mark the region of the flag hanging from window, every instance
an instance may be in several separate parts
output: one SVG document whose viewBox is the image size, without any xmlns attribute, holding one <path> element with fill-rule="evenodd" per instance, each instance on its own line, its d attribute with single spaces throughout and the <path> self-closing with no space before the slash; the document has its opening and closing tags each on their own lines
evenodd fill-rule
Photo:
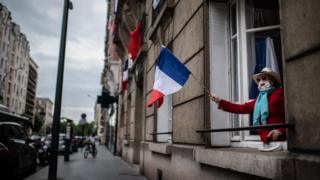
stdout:
<svg viewBox="0 0 320 180">
<path fill-rule="evenodd" d="M 122 91 L 127 90 L 128 82 L 128 60 L 126 60 L 124 66 L 122 73 L 121 88 L 121 92 L 124 92 Z"/>
<path fill-rule="evenodd" d="M 163 46 L 162 45 L 160 52 L 160 54 L 157 60 L 157 63 L 155 73 L 155 77 L 153 89 L 151 93 L 151 95 L 147 105 L 151 108 L 152 104 L 158 101 L 158 106 L 157 104 L 158 109 L 162 104 L 163 100 L 163 96 L 175 93 L 183 87 L 189 78 L 190 72 L 180 60 L 174 56 L 170 50 Z"/>
<path fill-rule="evenodd" d="M 112 18 L 111 29 L 112 37 L 114 37 L 116 32 L 116 21 L 115 23 L 116 19 L 116 17 L 114 14 Z"/>
<path fill-rule="evenodd" d="M 139 51 L 141 47 L 142 42 L 141 37 L 141 28 L 142 24 L 140 20 L 137 26 L 134 31 L 130 33 L 130 39 L 128 49 L 129 54 L 131 59 L 134 60 L 136 59 L 134 58 L 136 58 Z"/>
</svg>

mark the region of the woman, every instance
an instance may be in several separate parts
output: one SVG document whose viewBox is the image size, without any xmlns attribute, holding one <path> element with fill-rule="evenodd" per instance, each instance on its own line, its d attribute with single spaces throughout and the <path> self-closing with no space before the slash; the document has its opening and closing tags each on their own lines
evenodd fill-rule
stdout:
<svg viewBox="0 0 320 180">
<path fill-rule="evenodd" d="M 278 74 L 274 72 L 269 68 L 265 67 L 260 73 L 254 75 L 253 78 L 258 86 L 259 91 L 259 95 L 253 100 L 247 102 L 243 104 L 236 104 L 232 102 L 225 100 L 221 99 L 214 95 L 210 98 L 217 104 L 219 109 L 229 112 L 233 113 L 242 114 L 249 114 L 253 113 L 253 125 L 255 126 L 259 125 L 274 124 L 285 124 L 284 98 L 283 90 L 280 86 L 281 82 Z M 286 132 L 285 128 L 278 128 L 276 129 L 269 129 L 259 130 L 259 134 L 262 141 L 267 144 L 271 141 L 282 141 L 286 140 Z M 280 148 L 280 143 L 277 147 L 272 148 Z"/>
</svg>

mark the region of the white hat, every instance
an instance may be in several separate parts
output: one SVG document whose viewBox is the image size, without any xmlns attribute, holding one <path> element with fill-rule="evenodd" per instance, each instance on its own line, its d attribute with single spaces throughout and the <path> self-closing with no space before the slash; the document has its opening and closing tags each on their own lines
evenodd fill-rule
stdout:
<svg viewBox="0 0 320 180">
<path fill-rule="evenodd" d="M 266 67 L 262 69 L 260 73 L 253 75 L 253 79 L 257 84 L 260 83 L 256 80 L 262 75 L 267 75 L 273 78 L 271 79 L 276 82 L 274 83 L 281 84 L 281 80 L 278 73 L 274 72 L 271 68 L 267 67 Z"/>
</svg>

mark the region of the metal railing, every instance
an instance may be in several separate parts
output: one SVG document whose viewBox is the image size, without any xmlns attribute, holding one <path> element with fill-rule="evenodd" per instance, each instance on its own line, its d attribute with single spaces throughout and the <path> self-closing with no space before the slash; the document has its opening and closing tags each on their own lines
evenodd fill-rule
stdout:
<svg viewBox="0 0 320 180">
<path fill-rule="evenodd" d="M 150 133 L 150 135 L 159 135 L 170 134 L 174 134 L 171 132 L 159 132 L 157 133 Z"/>
<path fill-rule="evenodd" d="M 268 129 L 281 128 L 294 128 L 294 124 L 270 124 L 268 125 L 252 126 L 242 127 L 234 128 L 230 128 L 212 129 L 205 129 L 197 130 L 196 133 L 206 133 L 223 132 L 237 131 L 254 130 Z"/>
</svg>

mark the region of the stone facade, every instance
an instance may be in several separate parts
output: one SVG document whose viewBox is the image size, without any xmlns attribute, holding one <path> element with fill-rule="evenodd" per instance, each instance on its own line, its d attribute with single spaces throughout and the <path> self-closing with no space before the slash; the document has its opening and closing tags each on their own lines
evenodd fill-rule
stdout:
<svg viewBox="0 0 320 180">
<path fill-rule="evenodd" d="M 1 22 L 0 29 L 0 40 L 1 44 L 0 63 L 1 89 L 2 99 L 2 103 L 7 106 L 12 113 L 21 115 L 25 113 L 28 80 L 30 51 L 29 43 L 26 37 L 20 30 L 20 26 L 12 21 L 11 15 L 9 10 L 4 6 L 0 3 L 0 18 Z"/>
<path fill-rule="evenodd" d="M 29 59 L 29 70 L 28 79 L 27 92 L 26 101 L 25 114 L 33 123 L 34 124 L 35 111 L 36 101 L 37 80 L 38 78 L 38 67 L 36 63 L 30 58 Z"/>
<path fill-rule="evenodd" d="M 106 33 L 104 55 L 105 55 L 104 62 L 104 67 L 101 76 L 101 81 L 102 89 L 101 94 L 107 94 L 111 97 L 117 99 L 119 92 L 119 88 L 121 72 L 121 62 L 118 54 L 116 50 L 116 46 L 113 42 L 113 33 L 112 29 L 114 29 L 114 7 L 115 1 L 111 1 L 113 2 L 108 3 L 108 10 L 107 14 L 106 27 Z M 101 104 L 100 109 L 100 116 L 99 125 L 100 129 L 98 133 L 101 139 L 101 143 L 104 144 L 112 151 L 114 150 L 114 145 L 116 138 L 115 136 L 116 128 L 115 120 L 117 115 L 117 107 L 116 102 L 106 105 Z"/>
<path fill-rule="evenodd" d="M 36 100 L 36 113 L 38 113 L 43 122 L 43 127 L 41 129 L 42 132 L 45 132 L 47 128 L 52 126 L 53 118 L 53 113 L 52 115 L 53 107 L 53 102 L 48 98 L 41 98 L 37 97 Z"/>
<path fill-rule="evenodd" d="M 103 134 L 103 127 L 101 121 L 101 116 L 102 118 L 101 111 L 101 105 L 96 103 L 95 105 L 94 114 L 94 118 L 96 123 L 97 131 L 97 135 L 101 141 Z"/>
<path fill-rule="evenodd" d="M 142 21 L 143 45 L 129 70 L 129 84 L 128 89 L 119 94 L 118 115 L 117 154 L 150 179 L 182 179 L 186 180 L 203 179 L 316 179 L 320 176 L 320 157 L 317 153 L 320 149 L 318 144 L 320 123 L 318 121 L 320 114 L 317 110 L 320 106 L 318 97 L 319 89 L 319 75 L 320 37 L 319 11 L 320 3 L 315 0 L 306 2 L 301 0 L 275 1 L 254 1 L 236 0 L 232 1 L 170 0 L 119 0 L 115 10 L 116 29 L 112 39 L 123 65 L 128 56 L 128 46 L 130 35 L 140 20 Z M 231 95 L 223 98 L 234 99 L 233 92 L 238 93 L 238 102 L 246 102 L 249 98 L 248 88 L 251 79 L 252 55 L 251 50 L 256 47 L 249 44 L 262 36 L 269 36 L 273 38 L 285 95 L 286 122 L 295 125 L 287 129 L 288 135 L 287 141 L 281 143 L 283 150 L 276 152 L 261 152 L 256 149 L 263 145 L 252 131 L 196 134 L 196 130 L 249 126 L 249 117 L 244 115 L 239 116 L 240 123 L 234 123 L 234 117 L 228 115 L 218 116 L 217 108 L 209 99 L 204 89 L 217 89 Z M 188 68 L 192 74 L 183 89 L 172 95 L 167 105 L 171 110 L 167 118 L 161 114 L 162 110 L 155 107 L 147 108 L 146 104 L 153 87 L 156 61 L 161 45 L 166 45 Z M 166 135 L 161 134 L 160 125 L 165 121 L 169 122 Z M 267 13 L 270 19 L 257 19 Z M 255 12 L 259 12 L 261 16 L 249 16 Z M 238 78 L 239 85 L 231 84 Z M 251 7 L 257 8 L 249 13 Z M 221 90 L 223 84 L 228 88 Z M 113 6 L 115 1 L 108 1 Z M 223 79 L 227 79 L 228 83 L 224 83 Z"/>
</svg>

